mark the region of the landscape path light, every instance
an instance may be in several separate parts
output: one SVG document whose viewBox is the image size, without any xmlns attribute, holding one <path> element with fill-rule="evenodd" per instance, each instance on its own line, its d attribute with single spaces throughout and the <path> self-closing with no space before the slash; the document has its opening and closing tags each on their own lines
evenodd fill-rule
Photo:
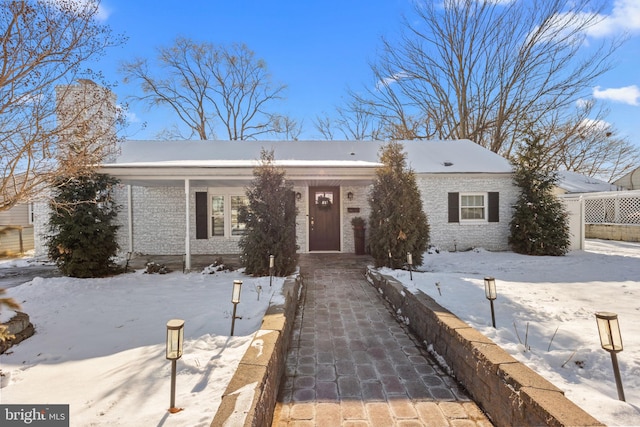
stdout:
<svg viewBox="0 0 640 427">
<path fill-rule="evenodd" d="M 169 413 L 176 413 L 182 410 L 182 408 L 175 408 L 175 401 L 176 375 L 176 363 L 179 358 L 181 358 L 183 351 L 184 329 L 184 320 L 178 319 L 170 319 L 166 325 L 167 330 L 166 349 L 166 358 L 172 362 L 171 375 L 171 392 Z"/>
<path fill-rule="evenodd" d="M 617 353 L 623 350 L 623 347 L 617 314 L 609 312 L 599 312 L 595 314 L 602 348 L 610 353 L 612 361 L 613 368 L 617 389 L 619 400 L 625 401 L 624 393 L 617 359 Z"/>
<path fill-rule="evenodd" d="M 234 333 L 235 319 L 242 319 L 242 317 L 236 316 L 237 305 L 240 301 L 240 297 L 241 289 L 243 282 L 240 280 L 234 280 L 233 283 L 232 297 L 231 301 L 233 304 L 233 309 L 231 329 L 230 335 L 233 337 Z"/>
<path fill-rule="evenodd" d="M 495 318 L 494 306 L 493 302 L 497 297 L 496 285 L 494 277 L 488 276 L 484 278 L 485 294 L 486 298 L 490 301 L 492 324 L 494 328 L 496 327 Z"/>
<path fill-rule="evenodd" d="M 274 269 L 275 265 L 275 257 L 274 255 L 270 255 L 269 258 L 269 263 L 270 281 L 270 287 L 272 286 L 272 282 Z"/>
<path fill-rule="evenodd" d="M 413 263 L 412 258 L 412 254 L 409 252 L 407 252 L 407 263 L 409 268 L 410 274 L 410 280 L 414 280 L 412 278 L 412 267 Z"/>
</svg>

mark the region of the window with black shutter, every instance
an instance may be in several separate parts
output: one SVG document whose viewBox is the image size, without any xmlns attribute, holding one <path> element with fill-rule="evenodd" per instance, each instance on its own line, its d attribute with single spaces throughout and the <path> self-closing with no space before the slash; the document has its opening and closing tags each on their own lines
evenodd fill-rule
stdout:
<svg viewBox="0 0 640 427">
<path fill-rule="evenodd" d="M 448 222 L 452 223 L 453 222 L 459 222 L 459 193 L 454 192 L 452 193 L 448 193 Z"/>
<path fill-rule="evenodd" d="M 499 192 L 477 193 L 462 194 L 457 192 L 452 192 L 448 194 L 448 223 L 455 223 L 461 221 L 461 198 L 463 199 L 462 210 L 463 212 L 462 221 L 470 221 L 485 220 L 489 222 L 499 222 Z"/>
<path fill-rule="evenodd" d="M 499 192 L 488 192 L 488 222 L 499 222 Z"/>
<path fill-rule="evenodd" d="M 196 200 L 195 198 L 196 204 L 195 210 L 196 216 L 196 239 L 208 239 L 208 213 L 207 198 L 208 200 L 207 192 L 195 192 Z"/>
</svg>

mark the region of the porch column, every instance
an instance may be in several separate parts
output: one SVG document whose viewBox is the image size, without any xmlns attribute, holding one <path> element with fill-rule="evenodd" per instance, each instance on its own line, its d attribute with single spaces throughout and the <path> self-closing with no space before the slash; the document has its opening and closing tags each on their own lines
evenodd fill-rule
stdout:
<svg viewBox="0 0 640 427">
<path fill-rule="evenodd" d="M 190 180 L 185 178 L 185 216 L 186 214 L 185 222 L 186 226 L 185 235 L 185 270 L 190 272 L 191 266 L 191 262 L 190 239 L 190 205 L 189 201 L 190 189 Z"/>
<path fill-rule="evenodd" d="M 132 204 L 133 202 L 132 187 L 129 183 L 127 186 L 127 199 L 128 207 L 127 211 L 128 217 L 128 242 L 129 248 L 128 252 L 131 253 L 133 252 L 133 247 L 134 243 L 133 236 L 133 208 Z"/>
</svg>

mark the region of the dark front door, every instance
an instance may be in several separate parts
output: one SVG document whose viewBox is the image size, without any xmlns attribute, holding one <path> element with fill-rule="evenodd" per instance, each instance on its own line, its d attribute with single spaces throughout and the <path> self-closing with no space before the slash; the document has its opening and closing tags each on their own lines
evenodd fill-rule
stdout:
<svg viewBox="0 0 640 427">
<path fill-rule="evenodd" d="M 340 251 L 340 187 L 309 187 L 309 251 Z"/>
</svg>

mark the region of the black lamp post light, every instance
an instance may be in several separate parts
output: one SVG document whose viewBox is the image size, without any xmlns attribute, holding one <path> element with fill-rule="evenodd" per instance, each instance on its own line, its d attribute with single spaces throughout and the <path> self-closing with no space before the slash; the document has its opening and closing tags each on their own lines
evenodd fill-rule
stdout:
<svg viewBox="0 0 640 427">
<path fill-rule="evenodd" d="M 241 289 L 243 282 L 240 280 L 233 280 L 233 286 L 231 302 L 233 303 L 233 309 L 231 329 L 230 335 L 232 336 L 234 335 L 235 319 L 242 319 L 242 317 L 236 316 L 237 305 L 240 301 L 240 297 Z"/>
<path fill-rule="evenodd" d="M 488 276 L 484 278 L 485 294 L 486 298 L 490 301 L 492 324 L 494 328 L 496 327 L 495 318 L 494 306 L 493 301 L 497 298 L 497 294 L 495 281 L 494 277 Z"/>
<path fill-rule="evenodd" d="M 170 407 L 168 411 L 173 414 L 181 411 L 183 408 L 175 408 L 175 401 L 176 377 L 176 363 L 179 358 L 181 358 L 183 351 L 184 329 L 184 320 L 178 319 L 172 319 L 166 323 L 167 330 L 166 349 L 166 359 L 171 360 L 172 364 L 171 373 L 171 386 Z"/>
<path fill-rule="evenodd" d="M 609 312 L 599 312 L 595 314 L 597 322 L 598 330 L 602 348 L 610 353 L 611 357 L 618 395 L 619 401 L 625 401 L 625 398 L 620 373 L 617 358 L 617 353 L 623 350 L 623 346 L 621 336 L 617 314 Z"/>
</svg>

